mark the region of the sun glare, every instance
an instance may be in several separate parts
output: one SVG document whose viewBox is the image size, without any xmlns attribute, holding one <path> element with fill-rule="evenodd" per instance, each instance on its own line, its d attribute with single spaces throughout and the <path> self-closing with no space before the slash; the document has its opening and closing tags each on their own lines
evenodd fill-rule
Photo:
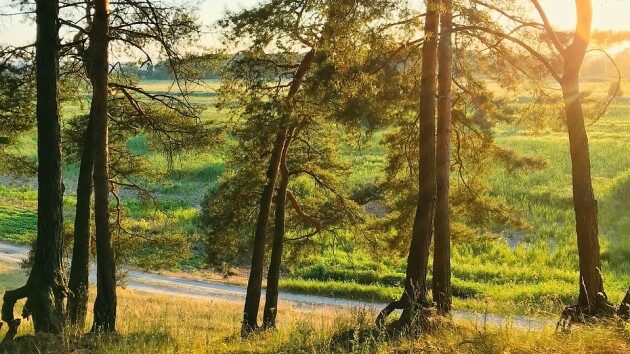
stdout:
<svg viewBox="0 0 630 354">
<path fill-rule="evenodd" d="M 599 30 L 630 31 L 630 21 L 628 17 L 630 14 L 630 0 L 597 0 L 593 2 L 593 28 Z M 575 0 L 540 0 L 541 4 L 545 9 L 551 21 L 557 29 L 572 29 L 575 24 Z"/>
</svg>

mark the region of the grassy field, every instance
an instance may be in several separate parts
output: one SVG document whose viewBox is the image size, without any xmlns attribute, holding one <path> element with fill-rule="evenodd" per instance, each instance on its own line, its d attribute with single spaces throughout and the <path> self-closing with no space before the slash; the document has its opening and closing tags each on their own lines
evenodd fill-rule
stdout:
<svg viewBox="0 0 630 354">
<path fill-rule="evenodd" d="M 27 336 L 11 343 L 9 347 L 0 347 L 0 351 L 19 353 L 43 352 L 66 353 L 90 352 L 103 353 L 317 353 L 353 351 L 363 353 L 441 352 L 446 353 L 527 353 L 580 353 L 593 352 L 622 353 L 630 351 L 630 327 L 617 326 L 586 328 L 574 327 L 570 333 L 555 333 L 552 327 L 534 331 L 523 331 L 512 326 L 494 327 L 462 322 L 437 322 L 431 331 L 415 338 L 404 337 L 387 340 L 375 334 L 365 335 L 373 331 L 372 324 L 375 314 L 365 311 L 293 308 L 288 304 L 282 307 L 278 316 L 279 324 L 278 330 L 255 335 L 246 340 L 240 339 L 241 304 L 221 301 L 206 301 L 158 295 L 119 289 L 118 335 L 95 337 L 65 335 L 60 338 L 45 336 L 39 337 Z M 24 272 L 0 263 L 0 291 L 20 285 L 25 279 Z M 19 336 L 32 334 L 32 323 L 26 320 L 20 328 Z M 4 336 L 5 330 L 0 328 L 0 336 Z"/>
<path fill-rule="evenodd" d="M 457 244 L 453 250 L 453 286 L 456 307 L 479 311 L 549 316 L 556 316 L 564 306 L 573 302 L 578 288 L 577 257 L 571 196 L 570 163 L 566 133 L 548 130 L 538 131 L 523 130 L 513 127 L 504 127 L 496 132 L 497 143 L 526 155 L 543 157 L 548 163 L 548 167 L 539 171 L 510 173 L 497 169 L 488 180 L 493 194 L 522 212 L 529 225 L 526 229 L 495 229 L 498 238 L 472 244 Z M 145 136 L 136 136 L 127 143 L 134 153 L 146 157 L 158 177 L 145 181 L 158 197 L 157 204 L 141 202 L 132 197 L 123 198 L 127 229 L 156 238 L 161 235 L 178 236 L 185 249 L 165 250 L 153 248 L 137 248 L 127 261 L 146 267 L 172 270 L 195 269 L 203 266 L 203 250 L 199 247 L 190 248 L 189 244 L 198 244 L 202 237 L 195 226 L 199 211 L 199 204 L 206 190 L 216 182 L 223 169 L 222 152 L 213 151 L 177 156 L 173 170 L 167 170 L 166 157 L 149 149 Z M 630 204 L 630 101 L 627 97 L 616 100 L 604 117 L 588 127 L 595 193 L 599 204 L 606 291 L 613 302 L 618 302 L 630 283 Z M 359 251 L 331 253 L 325 250 L 286 269 L 287 275 L 281 283 L 282 289 L 295 292 L 354 298 L 375 301 L 388 301 L 401 295 L 400 283 L 404 275 L 404 259 L 389 259 L 377 262 L 368 255 Z M 3 178 L 0 185 L 0 239 L 21 243 L 30 243 L 35 233 L 36 191 L 28 178 L 15 180 Z M 347 158 L 352 159 L 356 168 L 350 182 L 374 178 L 385 164 L 384 150 L 377 141 L 383 134 L 377 134 L 361 152 L 347 150 Z M 226 116 L 211 106 L 217 83 L 211 83 L 206 87 L 198 87 L 190 99 L 195 103 L 208 106 L 202 115 L 208 119 Z M 67 228 L 71 226 L 77 170 L 76 166 L 66 166 L 64 176 L 67 194 L 65 209 Z M 26 135 L 14 149 L 31 158 L 35 156 L 34 135 Z M 173 89 L 165 82 L 154 81 L 142 83 L 148 91 L 167 92 Z M 609 89 L 607 84 L 588 82 L 585 88 L 598 94 Z M 630 81 L 625 80 L 623 92 L 630 92 Z"/>
</svg>

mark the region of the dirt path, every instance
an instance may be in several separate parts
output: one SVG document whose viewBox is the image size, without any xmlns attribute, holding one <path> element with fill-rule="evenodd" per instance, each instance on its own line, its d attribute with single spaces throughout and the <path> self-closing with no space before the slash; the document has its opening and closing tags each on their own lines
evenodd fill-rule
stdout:
<svg viewBox="0 0 630 354">
<path fill-rule="evenodd" d="M 136 270 L 131 270 L 125 282 L 125 287 L 140 291 L 207 300 L 219 299 L 237 302 L 245 301 L 246 286 L 232 285 L 209 281 L 195 280 L 174 276 L 168 276 Z M 538 329 L 550 325 L 554 325 L 552 321 L 519 316 L 507 316 L 461 311 L 453 311 L 454 320 L 471 322 L 482 325 L 504 326 L 510 324 L 521 329 Z M 363 308 L 373 310 L 381 310 L 386 304 L 300 294 L 280 292 L 280 300 L 290 302 L 299 307 L 326 307 Z M 0 242 L 0 260 L 12 264 L 17 264 L 27 257 L 30 248 Z M 92 271 L 90 282 L 95 282 L 95 276 Z"/>
</svg>

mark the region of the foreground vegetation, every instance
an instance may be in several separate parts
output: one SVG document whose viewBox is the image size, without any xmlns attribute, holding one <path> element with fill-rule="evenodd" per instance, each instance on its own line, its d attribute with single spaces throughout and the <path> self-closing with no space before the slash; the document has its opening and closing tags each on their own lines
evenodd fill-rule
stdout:
<svg viewBox="0 0 630 354">
<path fill-rule="evenodd" d="M 311 309 L 282 306 L 280 314 L 282 321 L 277 331 L 267 332 L 246 340 L 240 338 L 241 304 L 236 302 L 208 301 L 152 294 L 120 289 L 120 298 L 118 334 L 113 336 L 91 337 L 76 337 L 66 334 L 60 338 L 44 336 L 36 337 L 26 336 L 15 341 L 8 347 L 0 348 L 1 352 L 45 352 L 66 353 L 82 351 L 101 353 L 180 352 L 190 353 L 245 352 L 293 353 L 302 352 L 344 352 L 351 347 L 358 352 L 396 352 L 427 351 L 477 353 L 531 352 L 544 353 L 563 353 L 596 352 L 621 353 L 630 351 L 630 327 L 615 326 L 586 328 L 574 327 L 570 333 L 555 333 L 553 327 L 535 331 L 527 331 L 509 326 L 499 328 L 463 322 L 441 324 L 427 334 L 414 339 L 402 338 L 389 341 L 375 338 L 362 339 L 365 330 L 370 328 L 375 314 L 359 310 Z M 25 275 L 22 270 L 0 263 L 0 291 L 19 285 L 24 281 Z M 31 321 L 20 327 L 20 335 L 32 334 Z M 343 340 L 341 334 L 350 330 L 357 332 Z M 5 335 L 2 328 L 0 336 Z"/>
</svg>

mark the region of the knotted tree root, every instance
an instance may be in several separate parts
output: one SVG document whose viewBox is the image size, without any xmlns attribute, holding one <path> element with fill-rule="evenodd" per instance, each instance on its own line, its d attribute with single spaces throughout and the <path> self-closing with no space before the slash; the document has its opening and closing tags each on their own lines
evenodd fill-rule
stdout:
<svg viewBox="0 0 630 354">
<path fill-rule="evenodd" d="M 595 298 L 595 303 L 590 306 L 581 306 L 578 304 L 566 307 L 563 311 L 561 317 L 556 326 L 556 330 L 568 331 L 573 324 L 593 324 L 605 320 L 613 318 L 618 311 L 609 301 L 605 293 L 599 291 Z"/>
<path fill-rule="evenodd" d="M 8 324 L 8 330 L 3 339 L 2 344 L 12 341 L 17 333 L 18 328 L 22 319 L 14 317 L 14 308 L 17 301 L 27 297 L 29 293 L 29 288 L 28 284 L 17 289 L 5 292 L 3 298 L 3 302 L 1 310 L 1 319 Z M 26 318 L 30 315 L 30 311 L 28 309 L 28 300 L 22 312 L 22 317 Z"/>
<path fill-rule="evenodd" d="M 624 321 L 629 321 L 630 319 L 630 288 L 626 293 L 626 294 L 619 307 L 617 311 L 617 316 Z"/>
<path fill-rule="evenodd" d="M 429 327 L 431 317 L 436 314 L 435 307 L 433 303 L 425 299 L 419 300 L 412 300 L 405 292 L 399 300 L 389 303 L 379 314 L 375 322 L 377 330 L 381 332 L 385 332 L 389 335 L 393 335 L 408 334 L 417 330 L 423 330 Z M 388 327 L 386 327 L 386 320 L 388 316 L 396 310 L 403 310 L 401 318 L 395 321 Z"/>
</svg>

